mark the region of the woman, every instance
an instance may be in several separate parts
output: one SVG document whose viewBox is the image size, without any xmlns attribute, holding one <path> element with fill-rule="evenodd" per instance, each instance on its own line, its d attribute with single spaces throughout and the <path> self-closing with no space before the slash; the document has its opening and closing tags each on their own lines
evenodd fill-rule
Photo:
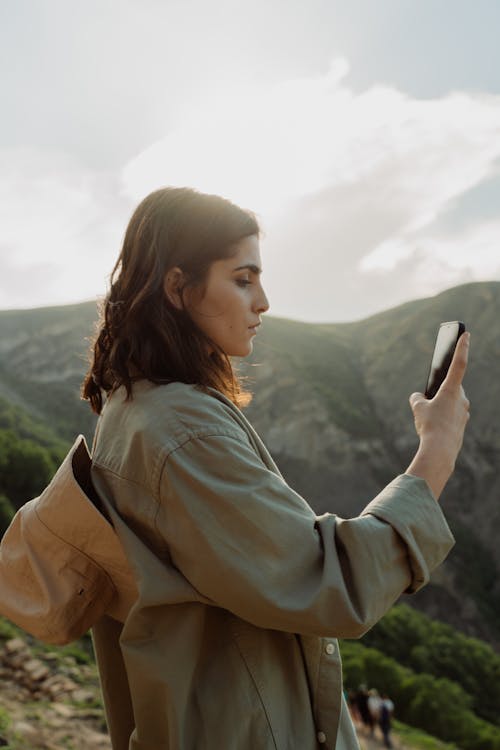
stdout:
<svg viewBox="0 0 500 750">
<path fill-rule="evenodd" d="M 268 304 L 262 285 L 258 226 L 254 216 L 223 199 L 186 189 L 166 188 L 147 196 L 132 216 L 112 279 L 83 392 L 100 417 L 94 442 L 92 479 L 125 549 L 137 581 L 139 595 L 123 625 L 107 617 L 94 628 L 94 639 L 113 746 L 122 750 L 311 750 L 318 747 L 354 750 L 358 746 L 342 693 L 341 668 L 336 636 L 358 637 L 379 619 L 403 591 L 415 591 L 428 581 L 430 570 L 442 561 L 454 542 L 436 501 L 453 469 L 468 415 L 468 403 L 460 386 L 467 360 L 467 336 L 461 338 L 447 381 L 432 402 L 415 393 L 411 399 L 420 446 L 409 468 L 372 501 L 357 519 L 343 520 L 330 513 L 317 518 L 307 503 L 286 484 L 261 441 L 238 407 L 246 401 L 229 359 L 248 355 Z"/>
</svg>

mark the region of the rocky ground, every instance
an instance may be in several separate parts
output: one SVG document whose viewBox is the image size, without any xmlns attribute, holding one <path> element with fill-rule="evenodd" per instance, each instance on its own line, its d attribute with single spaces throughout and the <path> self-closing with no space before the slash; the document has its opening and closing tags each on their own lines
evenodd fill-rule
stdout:
<svg viewBox="0 0 500 750">
<path fill-rule="evenodd" d="M 104 721 L 95 666 L 77 664 L 74 657 L 48 652 L 35 657 L 30 647 L 22 638 L 14 638 L 0 644 L 0 746 L 18 750 L 111 750 L 111 746 Z"/>
</svg>

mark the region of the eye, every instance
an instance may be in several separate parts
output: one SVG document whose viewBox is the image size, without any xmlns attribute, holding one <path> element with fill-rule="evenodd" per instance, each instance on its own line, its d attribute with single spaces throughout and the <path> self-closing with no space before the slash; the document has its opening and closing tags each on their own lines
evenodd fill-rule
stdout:
<svg viewBox="0 0 500 750">
<path fill-rule="evenodd" d="M 241 287 L 245 287 L 249 286 L 252 282 L 248 279 L 236 279 L 236 284 Z"/>
</svg>

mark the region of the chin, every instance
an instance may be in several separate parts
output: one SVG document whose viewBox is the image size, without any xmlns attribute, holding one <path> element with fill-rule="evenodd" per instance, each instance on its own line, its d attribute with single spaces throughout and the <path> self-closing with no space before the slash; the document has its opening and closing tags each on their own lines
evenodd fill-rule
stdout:
<svg viewBox="0 0 500 750">
<path fill-rule="evenodd" d="M 251 341 L 242 346 L 232 348 L 231 350 L 226 352 L 227 355 L 231 357 L 236 357 L 243 358 L 250 355 L 253 350 L 253 342 Z"/>
</svg>

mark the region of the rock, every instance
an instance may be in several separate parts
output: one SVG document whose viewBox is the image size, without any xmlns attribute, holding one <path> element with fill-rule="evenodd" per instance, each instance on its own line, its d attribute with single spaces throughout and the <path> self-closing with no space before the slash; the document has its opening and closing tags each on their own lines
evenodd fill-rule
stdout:
<svg viewBox="0 0 500 750">
<path fill-rule="evenodd" d="M 47 678 L 41 685 L 42 690 L 51 698 L 57 700 L 66 696 L 79 688 L 79 687 L 74 681 L 63 675 L 59 674 L 55 674 Z"/>
<path fill-rule="evenodd" d="M 10 668 L 15 669 L 23 669 L 24 664 L 26 660 L 27 656 L 25 653 L 19 653 L 15 652 L 12 656 L 9 656 L 5 661 Z"/>
<path fill-rule="evenodd" d="M 46 652 L 44 655 L 44 660 L 49 662 L 52 663 L 58 663 L 60 659 L 60 657 L 57 653 L 53 652 Z"/>
<path fill-rule="evenodd" d="M 90 703 L 95 700 L 95 696 L 93 691 L 84 689 L 78 689 L 73 691 L 71 695 L 73 700 L 78 703 Z"/>
<path fill-rule="evenodd" d="M 53 717 L 48 724 L 51 730 L 55 730 L 63 728 L 68 725 L 67 724 L 67 717 Z"/>
<path fill-rule="evenodd" d="M 109 738 L 107 735 L 88 729 L 85 733 L 85 738 L 87 746 L 98 747 L 109 747 Z"/>
<path fill-rule="evenodd" d="M 70 706 L 66 704 L 58 702 L 54 702 L 51 707 L 54 712 L 61 716 L 66 718 L 71 717 L 75 715 L 74 709 Z"/>
<path fill-rule="evenodd" d="M 31 750 L 60 750 L 64 747 L 85 748 L 85 750 L 111 750 L 111 744 L 107 732 L 102 708 L 97 705 L 98 691 L 98 681 L 95 665 L 77 665 L 73 658 L 66 658 L 54 652 L 37 656 L 22 638 L 14 638 L 0 645 L 0 704 L 10 719 L 10 726 L 3 736 L 0 732 L 0 748 L 11 746 L 14 737 L 19 737 L 19 746 Z M 33 709 L 36 701 L 41 708 Z"/>
<path fill-rule="evenodd" d="M 93 720 L 101 725 L 105 726 L 105 721 L 103 716 L 103 712 L 102 708 L 94 707 L 90 707 L 84 708 L 80 706 L 78 708 L 78 718 L 86 720 Z"/>
<path fill-rule="evenodd" d="M 30 724 L 24 721 L 17 721 L 12 727 L 15 734 L 19 734 L 23 739 L 29 739 L 34 740 L 39 737 L 39 731 L 34 727 Z"/>
<path fill-rule="evenodd" d="M 31 680 L 36 682 L 41 680 L 45 678 L 49 675 L 50 671 L 48 667 L 44 663 L 38 659 L 29 659 L 24 665 L 24 669 L 28 674 Z"/>
<path fill-rule="evenodd" d="M 28 650 L 26 643 L 21 639 L 16 638 L 6 641 L 4 647 L 5 651 L 10 654 L 25 650 Z"/>
</svg>

